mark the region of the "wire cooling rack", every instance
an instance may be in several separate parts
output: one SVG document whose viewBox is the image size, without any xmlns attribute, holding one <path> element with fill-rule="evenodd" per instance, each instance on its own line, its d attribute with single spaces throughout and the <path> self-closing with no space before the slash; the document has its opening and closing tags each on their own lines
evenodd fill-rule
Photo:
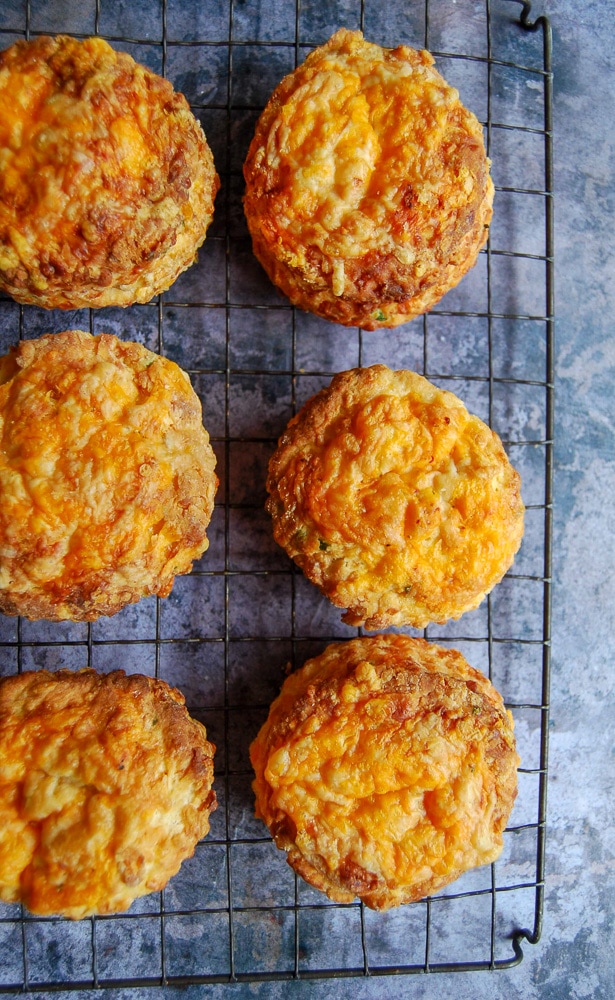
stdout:
<svg viewBox="0 0 615 1000">
<path fill-rule="evenodd" d="M 217 451 L 221 484 L 211 530 L 211 548 L 189 576 L 178 579 L 168 600 L 149 599 L 92 625 L 37 623 L 0 617 L 0 673 L 66 666 L 127 669 L 161 677 L 179 687 L 217 745 L 216 784 L 219 803 L 210 834 L 165 890 L 135 903 L 128 914 L 74 922 L 34 918 L 17 906 L 0 906 L 0 991 L 366 976 L 510 967 L 522 959 L 522 941 L 537 942 L 542 920 L 549 689 L 553 339 L 552 110 L 549 22 L 515 0 L 424 0 L 413 2 L 286 0 L 81 0 L 0 1 L 0 44 L 41 33 L 100 34 L 173 82 L 186 95 L 208 136 L 223 183 L 213 224 L 198 262 L 155 302 L 122 310 L 48 312 L 0 298 L 0 346 L 67 327 L 113 332 L 165 354 L 187 369 L 203 401 L 204 419 Z M 356 635 L 274 544 L 263 507 L 267 459 L 289 417 L 304 400 L 343 369 L 377 362 L 414 369 L 452 390 L 498 431 L 523 478 L 527 534 L 512 571 L 477 611 L 446 627 L 429 627 L 425 636 L 456 647 L 491 677 L 513 712 L 522 760 L 518 796 L 500 861 L 465 875 L 439 896 L 377 915 L 358 904 L 338 906 L 296 878 L 254 815 L 248 748 L 281 684 L 287 662 L 299 665 L 331 641 Z M 271 287 L 252 255 L 241 207 L 241 168 L 258 114 L 279 79 L 339 27 L 362 28 L 369 39 L 385 45 L 409 44 L 434 51 L 437 66 L 483 122 L 497 190 L 489 244 L 472 271 L 430 314 L 393 331 L 347 330 L 295 310 Z"/>
</svg>

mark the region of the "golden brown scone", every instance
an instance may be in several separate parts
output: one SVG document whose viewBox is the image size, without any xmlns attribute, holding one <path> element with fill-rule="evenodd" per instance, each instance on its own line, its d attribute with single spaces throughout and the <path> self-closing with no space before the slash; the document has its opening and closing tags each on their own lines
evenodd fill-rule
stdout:
<svg viewBox="0 0 615 1000">
<path fill-rule="evenodd" d="M 162 888 L 209 830 L 209 815 L 217 806 L 212 786 L 214 745 L 207 741 L 205 727 L 188 715 L 182 694 L 164 682 L 140 675 L 126 676 L 121 669 L 105 676 L 88 669 L 32 672 L 0 679 L 0 900 L 24 903 L 32 913 L 44 915 L 58 914 L 74 919 L 126 910 L 134 899 Z"/>
<path fill-rule="evenodd" d="M 95 337 L 83 331 L 69 331 L 24 342 L 0 360 L 0 612 L 31 618 L 89 620 L 113 613 L 147 595 L 168 596 L 176 574 L 185 573 L 208 546 L 206 531 L 212 513 L 217 483 L 214 454 L 202 423 L 201 404 L 186 374 L 175 364 L 135 343 L 123 342 L 106 333 Z"/>
<path fill-rule="evenodd" d="M 175 93 L 170 83 L 135 62 L 128 54 L 115 51 L 101 38 L 40 37 L 17 42 L 0 55 L 0 287 L 20 302 L 51 308 L 120 306 L 147 301 L 168 287 L 194 260 L 213 216 L 213 204 L 219 181 L 208 144 L 183 95 Z"/>
<path fill-rule="evenodd" d="M 435 893 L 470 868 L 493 862 L 501 852 L 503 833 L 517 793 L 517 765 L 512 716 L 489 681 L 457 652 L 402 635 L 386 634 L 332 645 L 287 679 L 250 751 L 255 773 L 256 813 L 267 825 L 278 847 L 288 852 L 288 861 L 298 874 L 337 902 L 350 902 L 357 896 L 372 909 L 382 910 Z"/>
<path fill-rule="evenodd" d="M 479 121 L 459 102 L 459 94 L 435 71 L 431 54 L 402 46 L 390 50 L 365 41 L 360 31 L 341 30 L 309 55 L 304 64 L 280 82 L 261 116 L 243 169 L 246 182 L 245 211 L 255 254 L 273 282 L 298 306 L 344 325 L 358 325 L 368 330 L 396 326 L 430 309 L 472 267 L 488 233 L 494 194 Z"/>
<path fill-rule="evenodd" d="M 267 509 L 272 516 L 275 539 L 334 604 L 348 609 L 342 621 L 375 630 L 393 625 L 425 626 L 431 622 L 442 623 L 477 607 L 510 566 L 522 539 L 524 519 L 519 476 L 509 462 L 499 438 L 452 393 L 440 389 L 413 372 L 378 366 L 341 372 L 291 420 L 269 464 Z"/>
</svg>

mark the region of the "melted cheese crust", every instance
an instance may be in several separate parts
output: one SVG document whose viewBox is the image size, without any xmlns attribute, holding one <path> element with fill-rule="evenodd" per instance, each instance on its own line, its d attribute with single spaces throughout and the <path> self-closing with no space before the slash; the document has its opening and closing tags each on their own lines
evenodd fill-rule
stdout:
<svg viewBox="0 0 615 1000">
<path fill-rule="evenodd" d="M 217 483 L 214 454 L 202 422 L 201 405 L 187 375 L 175 364 L 135 343 L 126 343 L 106 334 L 94 337 L 83 331 L 71 331 L 22 342 L 0 361 L 0 612 L 33 618 L 91 620 L 110 614 L 148 594 L 168 595 L 176 574 L 185 573 L 208 546 L 206 531 L 212 513 Z"/>
<path fill-rule="evenodd" d="M 510 566 L 523 537 L 524 515 L 519 476 L 509 462 L 499 438 L 452 393 L 441 390 L 416 373 L 379 366 L 340 373 L 291 420 L 269 464 L 267 509 L 272 516 L 275 539 L 334 604 L 348 609 L 342 620 L 374 630 L 392 625 L 426 626 L 430 622 L 445 622 L 477 607 Z"/>
<path fill-rule="evenodd" d="M 213 202 L 219 183 L 208 144 L 184 97 L 174 92 L 171 85 L 97 37 L 81 41 L 64 36 L 40 37 L 28 42 L 19 41 L 0 55 L 0 287 L 19 301 L 51 308 L 97 307 L 145 302 L 167 288 L 193 261 L 213 216 Z"/>
<path fill-rule="evenodd" d="M 372 329 L 400 324 L 432 307 L 467 272 L 486 239 L 492 212 L 493 191 L 479 122 L 460 102 L 458 94 L 434 69 L 432 55 L 403 46 L 391 50 L 366 42 L 360 32 L 340 30 L 277 87 L 259 121 L 244 167 L 246 183 L 245 210 L 255 252 L 270 277 L 295 304 L 343 324 Z"/>
<path fill-rule="evenodd" d="M 209 815 L 216 807 L 216 796 L 212 790 L 214 746 L 207 741 L 205 727 L 188 715 L 182 694 L 162 681 L 117 671 L 104 676 L 88 669 L 79 671 L 31 672 L 0 680 L 0 900 L 24 903 L 33 914 L 58 914 L 74 919 L 126 910 L 135 898 L 162 888 L 209 830 Z"/>
<path fill-rule="evenodd" d="M 278 847 L 288 852 L 288 862 L 302 877 L 336 901 L 349 902 L 356 896 L 379 911 L 432 894 L 470 868 L 492 862 L 501 853 L 503 832 L 516 796 L 518 756 L 515 747 L 512 716 L 489 681 L 467 663 L 460 653 L 402 635 L 387 634 L 334 644 L 287 679 L 250 751 L 255 773 L 256 813 L 269 827 Z"/>
</svg>

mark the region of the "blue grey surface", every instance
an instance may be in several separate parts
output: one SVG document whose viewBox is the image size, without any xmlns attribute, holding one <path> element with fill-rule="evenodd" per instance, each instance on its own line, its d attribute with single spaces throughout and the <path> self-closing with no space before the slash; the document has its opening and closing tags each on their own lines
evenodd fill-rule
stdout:
<svg viewBox="0 0 615 1000">
<path fill-rule="evenodd" d="M 615 676 L 612 669 L 615 463 L 613 397 L 615 286 L 612 231 L 615 206 L 613 3 L 545 0 L 534 9 L 550 14 L 554 31 L 556 244 L 556 407 L 553 662 L 546 890 L 542 941 L 525 949 L 523 964 L 507 971 L 384 978 L 111 990 L 102 995 L 137 1000 L 311 997 L 376 1000 L 387 997 L 536 1000 L 609 1000 L 615 995 L 613 727 Z M 289 383 L 289 312 L 254 263 L 242 220 L 239 180 L 232 190 L 227 216 L 219 200 L 216 223 L 199 262 L 164 295 L 164 350 L 182 365 L 203 370 L 195 378 L 210 433 L 221 439 L 228 428 L 225 388 L 225 238 L 228 224 L 233 237 L 229 287 L 234 305 L 274 305 L 273 311 L 229 309 L 229 363 L 233 372 L 228 481 L 230 496 L 229 551 L 229 658 L 225 712 L 221 652 L 225 607 L 218 577 L 207 573 L 224 567 L 224 525 L 214 518 L 212 550 L 159 608 L 149 600 L 92 629 L 96 666 L 156 671 L 181 686 L 221 748 L 217 764 L 223 774 L 226 726 L 229 768 L 247 772 L 217 789 L 222 806 L 213 817 L 212 836 L 165 890 L 165 967 L 168 975 L 226 974 L 229 874 L 236 906 L 267 906 L 267 925 L 249 908 L 236 915 L 237 972 L 285 970 L 294 952 L 294 923 L 282 906 L 295 889 L 292 874 L 260 832 L 251 810 L 246 750 L 291 653 L 290 642 L 274 642 L 294 603 L 298 663 L 322 647 L 321 637 L 354 635 L 305 580 L 284 575 L 261 512 L 267 455 L 294 398 Z M 299 313 L 294 327 L 295 365 L 304 371 L 293 391 L 296 406 L 329 379 L 321 373 L 380 361 L 421 368 L 424 359 L 421 320 L 399 329 L 362 336 Z M 163 964 L 158 898 L 142 900 L 127 919 L 95 922 L 100 977 L 160 976 Z M 430 316 L 427 341 L 428 364 L 482 416 L 489 416 L 483 385 L 470 377 L 485 372 L 485 324 L 476 318 L 461 329 L 454 316 Z M 489 871 L 470 873 L 433 904 L 432 961 L 485 960 L 490 914 L 476 895 L 470 908 L 459 894 L 489 888 Z M 91 974 L 91 925 L 36 920 L 25 925 L 31 983 L 87 980 Z M 226 86 L 226 48 L 214 46 L 208 63 L 191 66 L 189 48 L 170 48 L 166 71 L 195 101 L 222 171 L 228 143 L 216 102 Z M 361 965 L 357 908 L 341 909 L 325 906 L 305 913 L 306 968 Z M 382 915 L 365 914 L 364 934 L 372 963 L 422 962 L 422 905 Z M 435 49 L 485 56 L 484 2 L 431 0 L 429 43 Z M 494 375 L 525 379 L 544 366 L 544 328 L 530 319 L 494 323 Z M 494 311 L 528 313 L 544 310 L 542 262 L 494 257 Z M 508 194 L 498 198 L 492 234 L 493 247 L 544 254 L 542 205 Z M 23 623 L 22 667 L 82 665 L 84 626 Z M 531 133 L 494 132 L 491 153 L 498 185 L 543 185 L 542 148 Z M 165 8 L 169 38 L 228 41 L 229 2 L 169 0 Z M 531 386 L 515 386 L 495 397 L 491 419 L 505 437 L 520 441 L 544 434 L 544 395 Z M 533 647 L 522 648 L 513 638 L 495 651 L 493 679 L 511 701 L 540 701 L 540 662 Z M 540 599 L 529 584 L 511 578 L 493 594 L 493 617 L 501 634 L 540 634 Z M 423 3 L 366 4 L 366 35 L 384 43 L 423 44 Z M 541 124 L 541 92 L 505 65 L 495 72 L 492 115 L 513 124 Z M 236 2 L 233 39 L 280 42 L 294 27 L 294 3 Z M 99 29 L 155 42 L 160 36 L 163 8 L 158 0 L 124 3 L 101 0 Z M 262 101 L 285 68 L 288 51 L 277 45 L 267 61 L 258 47 L 237 61 L 235 83 L 252 102 Z M 96 4 L 32 0 L 31 30 L 93 32 Z M 339 25 L 357 26 L 358 2 L 301 3 L 301 43 L 317 44 Z M 95 326 L 158 347 L 158 308 L 147 306 L 95 313 Z M 530 828 L 507 838 L 497 884 L 518 885 L 535 877 L 536 832 Z M 438 65 L 478 114 L 486 118 L 484 64 L 443 58 Z M 533 921 L 534 889 L 499 894 L 497 958 L 508 957 L 507 931 Z M 21 926 L 0 922 L 0 986 L 23 976 Z M 511 445 L 511 456 L 523 473 L 525 503 L 540 503 L 544 475 L 534 449 Z M 477 666 L 484 667 L 485 608 L 463 618 L 463 642 L 454 642 Z M 485 298 L 484 260 L 446 301 L 447 309 L 474 310 Z M 494 54 L 503 61 L 536 60 L 539 36 L 499 33 Z M 24 335 L 88 324 L 90 318 L 30 309 L 24 311 Z M 516 711 L 516 731 L 526 767 L 538 765 L 536 710 Z M 542 520 L 530 511 L 519 571 L 535 575 L 542 550 Z M 230 157 L 235 169 L 242 163 L 255 112 L 239 108 L 232 118 Z M 522 775 L 515 825 L 536 818 L 536 775 Z M 9 343 L 19 321 L 15 305 L 0 300 L 0 342 Z M 22 25 L 27 4 L 0 0 L 0 29 Z M 136 57 L 159 69 L 160 46 L 129 45 Z M 0 674 L 18 669 L 14 648 L 3 647 Z M 0 618 L 0 639 L 15 641 L 16 624 Z M 238 842 L 223 850 L 226 810 Z M 458 626 L 429 630 L 433 639 L 459 637 Z M 323 903 L 318 893 L 300 884 L 300 902 Z M 179 640 L 154 656 L 155 634 Z M 207 925 L 185 914 L 208 911 Z M 2 909 L 5 917 L 20 915 L 15 907 Z"/>
</svg>

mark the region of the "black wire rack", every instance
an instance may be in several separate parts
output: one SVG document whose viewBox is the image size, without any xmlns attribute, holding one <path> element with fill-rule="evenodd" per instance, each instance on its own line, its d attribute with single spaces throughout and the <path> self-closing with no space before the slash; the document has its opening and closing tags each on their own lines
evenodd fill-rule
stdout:
<svg viewBox="0 0 615 1000">
<path fill-rule="evenodd" d="M 187 369 L 203 402 L 204 420 L 217 452 L 220 489 L 210 532 L 211 549 L 164 601 L 149 599 L 92 625 L 0 618 L 0 674 L 60 666 L 134 670 L 161 677 L 184 691 L 189 707 L 217 745 L 216 784 L 219 803 L 210 834 L 163 892 L 138 900 L 128 913 L 75 922 L 35 918 L 16 905 L 0 905 L 0 992 L 384 975 L 508 968 L 523 960 L 522 944 L 540 938 L 543 906 L 550 651 L 553 389 L 553 247 L 551 38 L 549 22 L 520 0 L 408 0 L 383 4 L 375 0 L 144 0 L 132 4 L 108 0 L 0 0 L 0 47 L 41 33 L 98 34 L 171 80 L 188 98 L 208 137 L 222 181 L 214 222 L 198 262 L 153 303 L 121 310 L 48 312 L 0 298 L 0 347 L 47 332 L 76 328 L 113 332 L 165 354 Z M 377 915 L 358 904 L 336 905 L 295 877 L 254 815 L 248 748 L 283 680 L 286 664 L 299 665 L 329 642 L 357 635 L 275 546 L 263 507 L 267 460 L 290 415 L 339 370 L 379 362 L 413 369 L 451 389 L 498 431 L 523 479 L 527 533 L 513 569 L 478 610 L 445 627 L 429 627 L 424 636 L 457 647 L 495 682 L 514 715 L 520 753 L 519 794 L 499 862 L 466 874 L 439 896 Z M 483 123 L 497 192 L 489 242 L 472 272 L 428 315 L 392 331 L 347 330 L 295 310 L 271 286 L 252 256 L 241 205 L 241 168 L 257 117 L 278 80 L 339 27 L 361 28 L 371 41 L 430 48 L 441 71 Z"/>
</svg>

